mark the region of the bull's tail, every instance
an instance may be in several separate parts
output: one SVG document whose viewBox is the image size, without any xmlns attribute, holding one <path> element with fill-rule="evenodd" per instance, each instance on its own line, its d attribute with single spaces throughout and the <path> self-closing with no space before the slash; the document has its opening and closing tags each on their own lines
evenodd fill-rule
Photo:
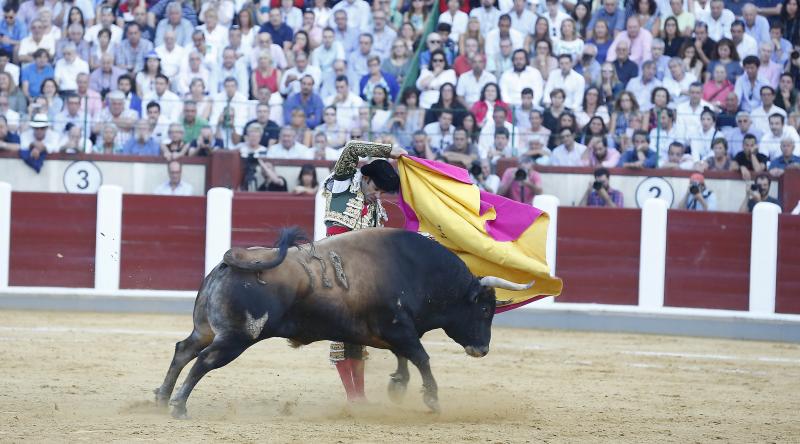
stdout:
<svg viewBox="0 0 800 444">
<path fill-rule="evenodd" d="M 289 248 L 310 241 L 299 227 L 294 226 L 285 228 L 281 230 L 279 238 L 275 245 L 278 250 L 278 256 L 268 261 L 263 261 L 263 250 L 252 250 L 241 248 L 233 248 L 227 251 L 223 258 L 223 262 L 228 265 L 237 268 L 250 271 L 259 271 L 274 268 L 281 264 L 285 259 Z"/>
</svg>

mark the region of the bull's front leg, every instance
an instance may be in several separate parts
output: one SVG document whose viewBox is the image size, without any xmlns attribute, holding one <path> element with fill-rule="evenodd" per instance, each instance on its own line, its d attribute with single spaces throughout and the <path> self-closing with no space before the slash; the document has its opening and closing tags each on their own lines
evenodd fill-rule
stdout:
<svg viewBox="0 0 800 444">
<path fill-rule="evenodd" d="M 413 363 L 418 369 L 422 378 L 423 384 L 423 402 L 435 413 L 440 413 L 440 408 L 438 400 L 438 386 L 432 374 L 429 362 L 430 358 L 417 337 L 412 338 L 414 339 L 409 338 L 402 344 L 392 351 L 397 355 L 405 357 Z"/>
<path fill-rule="evenodd" d="M 388 394 L 391 400 L 396 403 L 401 403 L 405 395 L 410 377 L 408 369 L 408 359 L 395 353 L 397 360 L 397 370 L 390 375 L 390 379 L 388 387 Z"/>
</svg>

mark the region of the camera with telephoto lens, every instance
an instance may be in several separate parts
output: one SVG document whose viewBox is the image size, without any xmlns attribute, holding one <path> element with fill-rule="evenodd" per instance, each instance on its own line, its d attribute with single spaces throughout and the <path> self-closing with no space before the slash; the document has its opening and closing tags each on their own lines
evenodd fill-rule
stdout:
<svg viewBox="0 0 800 444">
<path fill-rule="evenodd" d="M 791 54 L 791 58 L 793 59 L 797 59 L 800 58 L 800 52 L 798 51 L 793 51 Z"/>
<path fill-rule="evenodd" d="M 527 179 L 527 173 L 524 169 L 520 168 L 519 167 L 515 173 L 514 180 L 517 181 L 523 181 Z"/>
<path fill-rule="evenodd" d="M 599 181 L 595 180 L 592 186 L 595 191 L 598 191 L 602 189 L 604 185 L 602 181 Z"/>
<path fill-rule="evenodd" d="M 751 191 L 755 192 L 759 191 L 759 187 L 758 184 L 754 184 L 756 183 L 752 184 L 750 188 L 751 190 Z"/>
<path fill-rule="evenodd" d="M 699 193 L 700 191 L 698 183 L 692 182 L 689 188 L 689 192 L 694 195 Z"/>
<path fill-rule="evenodd" d="M 476 161 L 471 164 L 470 171 L 469 169 L 470 173 L 473 177 L 478 178 L 482 173 L 482 168 L 480 163 Z"/>
</svg>

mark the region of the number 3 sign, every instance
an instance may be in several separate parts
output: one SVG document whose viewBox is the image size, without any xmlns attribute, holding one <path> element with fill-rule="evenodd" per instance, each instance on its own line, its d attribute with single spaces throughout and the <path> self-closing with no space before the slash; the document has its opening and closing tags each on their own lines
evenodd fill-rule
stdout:
<svg viewBox="0 0 800 444">
<path fill-rule="evenodd" d="M 670 183 L 662 177 L 647 177 L 637 187 L 635 196 L 637 207 L 642 208 L 646 200 L 650 198 L 655 198 L 663 200 L 668 204 L 668 207 L 672 207 L 674 200 L 674 192 Z"/>
<path fill-rule="evenodd" d="M 64 173 L 63 179 L 65 190 L 70 193 L 80 193 L 93 194 L 97 192 L 102 184 L 102 174 L 98 167 L 93 162 L 87 161 L 75 161 L 67 167 Z"/>
</svg>

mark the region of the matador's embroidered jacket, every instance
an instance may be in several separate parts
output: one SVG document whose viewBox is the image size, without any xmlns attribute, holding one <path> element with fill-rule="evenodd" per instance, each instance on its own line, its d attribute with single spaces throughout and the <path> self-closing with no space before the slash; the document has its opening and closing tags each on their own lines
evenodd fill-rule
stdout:
<svg viewBox="0 0 800 444">
<path fill-rule="evenodd" d="M 351 230 L 356 230 L 368 227 L 382 227 L 388 218 L 386 213 L 379 200 L 372 204 L 366 204 L 364 195 L 361 188 L 362 175 L 357 166 L 360 157 L 375 157 L 388 158 L 393 147 L 389 144 L 385 144 L 357 141 L 349 141 L 346 145 L 330 176 L 324 182 L 323 196 L 326 201 L 324 220 L 327 227 L 338 226 Z"/>
</svg>

